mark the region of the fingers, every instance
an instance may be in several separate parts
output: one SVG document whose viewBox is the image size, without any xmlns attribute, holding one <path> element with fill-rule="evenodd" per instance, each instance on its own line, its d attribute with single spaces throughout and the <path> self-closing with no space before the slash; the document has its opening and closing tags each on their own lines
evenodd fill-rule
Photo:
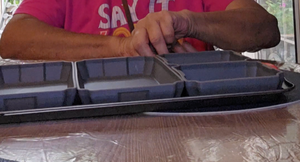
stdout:
<svg viewBox="0 0 300 162">
<path fill-rule="evenodd" d="M 177 43 L 173 48 L 173 51 L 176 53 L 182 53 L 193 52 L 197 52 L 197 51 L 191 44 L 187 42 L 182 42 L 184 43 L 179 44 L 181 43 Z"/>
<path fill-rule="evenodd" d="M 191 44 L 187 42 L 183 42 L 182 45 L 187 52 L 197 52 L 198 50 L 194 48 Z"/>
<path fill-rule="evenodd" d="M 145 18 L 139 21 L 136 26 L 136 29 L 140 29 L 142 28 L 146 29 L 150 45 L 151 43 L 155 50 L 152 51 L 157 51 L 157 54 L 162 54 L 169 53 L 168 50 L 167 46 L 168 44 L 172 44 L 172 42 L 174 42 L 175 35 L 174 37 L 173 21 L 171 16 L 171 12 L 166 11 L 162 11 L 160 12 L 152 13 L 148 14 Z"/>
<path fill-rule="evenodd" d="M 181 38 L 185 35 L 181 33 L 178 36 L 178 30 L 188 29 L 179 25 L 175 28 L 179 27 L 183 29 L 174 29 L 175 20 L 181 22 L 183 18 L 179 13 L 176 14 L 172 12 L 166 11 L 160 11 L 162 12 L 151 13 L 137 23 L 135 29 L 132 34 L 132 41 L 133 47 L 137 53 L 143 56 L 154 56 L 154 53 L 157 52 L 157 54 L 164 54 L 169 53 L 168 46 L 171 45 L 173 46 L 173 42 L 176 42 L 176 39 Z M 174 46 L 174 51 L 179 52 L 195 52 L 196 50 L 189 44 L 184 43 L 184 44 Z M 177 15 L 178 18 L 173 18 Z M 181 23 L 184 24 L 186 23 Z"/>
<path fill-rule="evenodd" d="M 148 44 L 149 42 L 148 36 L 146 31 L 144 30 L 146 29 L 138 29 L 140 30 L 135 30 L 133 31 L 131 36 L 127 37 L 119 37 L 119 46 L 114 47 L 119 51 L 119 56 L 125 57 L 138 56 L 155 56 L 155 54 L 153 54 Z"/>
<path fill-rule="evenodd" d="M 156 50 L 158 54 L 163 54 L 168 53 L 168 51 L 164 37 L 164 36 L 161 29 L 159 22 L 151 24 L 148 25 L 146 29 L 148 34 L 149 34 L 149 39 L 151 43 Z"/>
<path fill-rule="evenodd" d="M 173 25 L 173 21 L 171 16 L 166 16 L 165 19 L 164 17 L 160 23 L 160 26 L 162 33 L 163 36 L 166 44 L 172 44 L 174 42 L 175 38 L 175 34 Z"/>
<path fill-rule="evenodd" d="M 172 50 L 176 53 L 183 53 L 187 52 L 185 48 L 179 43 L 177 43 L 173 46 Z"/>
<path fill-rule="evenodd" d="M 156 55 L 154 54 L 149 46 L 149 41 L 148 36 L 149 38 L 148 34 L 144 28 L 138 28 L 140 29 L 135 29 L 132 33 L 131 42 L 132 40 L 132 45 L 134 49 L 139 55 L 144 56 L 152 56 Z"/>
</svg>

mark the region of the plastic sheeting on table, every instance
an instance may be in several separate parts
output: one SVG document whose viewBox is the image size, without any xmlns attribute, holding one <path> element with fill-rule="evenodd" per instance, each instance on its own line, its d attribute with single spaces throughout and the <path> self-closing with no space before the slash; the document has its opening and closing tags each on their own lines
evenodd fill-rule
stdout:
<svg viewBox="0 0 300 162">
<path fill-rule="evenodd" d="M 193 162 L 198 161 L 210 162 L 215 161 L 243 161 L 247 162 L 266 161 L 279 161 L 283 162 L 296 161 L 300 161 L 300 146 L 299 139 L 300 117 L 299 104 L 285 108 L 265 111 L 222 115 L 184 117 L 180 116 L 168 117 L 128 116 L 78 120 L 74 120 L 8 125 L 0 126 L 0 157 L 6 159 L 24 162 L 51 161 L 79 162 L 90 161 L 102 161 L 106 162 L 115 161 L 128 161 L 132 162 L 151 161 L 167 161 L 176 162 L 189 161 Z"/>
</svg>

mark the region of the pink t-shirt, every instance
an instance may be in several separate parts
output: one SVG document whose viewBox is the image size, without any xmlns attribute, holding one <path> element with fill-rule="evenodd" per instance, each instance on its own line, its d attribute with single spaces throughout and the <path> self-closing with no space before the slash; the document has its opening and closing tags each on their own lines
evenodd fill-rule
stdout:
<svg viewBox="0 0 300 162">
<path fill-rule="evenodd" d="M 20 5 L 15 14 L 19 14 L 22 13 L 31 15 L 48 24 L 56 27 L 63 28 L 68 31 L 80 33 L 121 36 L 129 36 L 130 34 L 126 19 L 125 13 L 122 4 L 122 0 L 23 0 L 22 4 Z M 162 10 L 179 11 L 186 9 L 196 12 L 209 12 L 225 10 L 225 8 L 234 0 L 128 0 L 128 2 L 133 22 L 137 22 L 151 12 L 157 12 Z M 188 38 L 184 39 L 189 42 L 200 51 L 209 50 L 211 46 L 198 40 Z"/>
</svg>

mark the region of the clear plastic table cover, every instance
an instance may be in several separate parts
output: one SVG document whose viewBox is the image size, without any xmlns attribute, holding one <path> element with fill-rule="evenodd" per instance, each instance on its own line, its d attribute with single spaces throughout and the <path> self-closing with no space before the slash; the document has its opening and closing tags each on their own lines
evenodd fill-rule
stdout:
<svg viewBox="0 0 300 162">
<path fill-rule="evenodd" d="M 0 65 L 10 65 L 23 64 L 34 63 L 45 62 L 42 60 L 19 60 L 5 59 L 1 59 L 1 56 L 0 59 Z"/>
<path fill-rule="evenodd" d="M 0 161 L 5 158 L 8 161 L 31 162 L 57 162 L 61 161 L 68 162 L 95 162 L 99 161 L 108 162 L 116 161 L 127 162 L 155 161 L 170 162 L 214 162 L 218 161 L 227 162 L 254 162 L 269 161 L 292 162 L 300 161 L 300 104 L 296 104 L 286 107 L 280 107 L 273 109 L 246 112 L 230 114 L 203 115 L 199 116 L 171 116 L 167 117 L 157 116 L 136 115 L 130 116 L 114 116 L 110 117 L 42 122 L 0 125 Z M 300 70 L 300 65 L 283 63 L 276 64 L 282 69 L 299 72 Z M 4 64 L 10 64 L 10 61 L 5 61 Z M 18 63 L 27 63 L 20 60 Z"/>
<path fill-rule="evenodd" d="M 68 162 L 105 161 L 103 162 L 120 161 L 138 162 L 145 161 L 173 161 L 177 162 L 188 161 L 194 162 L 199 161 L 211 162 L 218 161 L 243 161 L 247 162 L 266 161 L 278 161 L 287 162 L 300 160 L 299 130 L 300 116 L 299 110 L 300 104 L 286 108 L 257 112 L 221 115 L 199 116 L 182 117 L 182 116 L 165 117 L 143 116 L 129 116 L 75 120 L 19 124 L 0 126 L 1 135 L 0 136 L 0 158 L 23 162 L 51 161 L 55 162 L 60 161 Z"/>
</svg>

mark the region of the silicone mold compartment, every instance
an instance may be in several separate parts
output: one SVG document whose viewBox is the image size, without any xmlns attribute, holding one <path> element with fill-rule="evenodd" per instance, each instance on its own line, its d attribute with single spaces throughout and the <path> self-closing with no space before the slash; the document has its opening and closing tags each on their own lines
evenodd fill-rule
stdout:
<svg viewBox="0 0 300 162">
<path fill-rule="evenodd" d="M 234 93 L 256 92 L 274 90 L 281 88 L 282 83 L 284 79 L 283 72 L 270 68 L 264 65 L 259 62 L 249 61 L 251 62 L 241 61 L 242 62 L 211 63 L 205 64 L 183 65 L 176 67 L 182 75 L 184 75 L 186 80 L 185 82 L 185 86 L 188 96 L 205 95 L 227 94 Z"/>
<path fill-rule="evenodd" d="M 173 53 L 169 54 L 159 55 L 160 59 L 161 59 L 165 62 L 170 65 L 179 65 L 196 64 L 205 63 L 222 62 L 226 62 L 241 61 L 249 59 L 249 58 L 237 53 L 230 51 L 204 51 L 206 52 L 186 53 Z"/>
<path fill-rule="evenodd" d="M 0 66 L 0 111 L 4 111 L 23 110 L 41 108 L 49 107 L 68 106 L 73 104 L 76 93 L 75 81 L 73 73 L 73 68 L 72 63 L 64 62 L 49 62 L 47 63 L 24 64 L 20 65 Z"/>
<path fill-rule="evenodd" d="M 162 62 L 156 58 L 152 57 L 131 57 L 127 58 L 117 58 L 105 59 L 87 60 L 76 63 L 78 80 L 77 83 L 79 88 L 78 92 L 83 104 L 88 104 L 133 101 L 155 99 L 167 98 L 180 97 L 184 86 L 183 78 Z"/>
</svg>

